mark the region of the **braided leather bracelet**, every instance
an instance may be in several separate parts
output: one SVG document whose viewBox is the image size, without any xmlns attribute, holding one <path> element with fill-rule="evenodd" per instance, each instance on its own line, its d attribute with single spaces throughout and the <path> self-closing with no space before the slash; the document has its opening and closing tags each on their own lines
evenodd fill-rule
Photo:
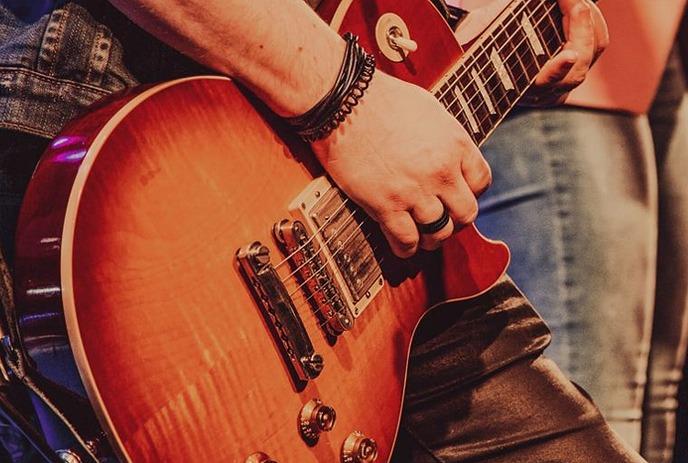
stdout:
<svg viewBox="0 0 688 463">
<path fill-rule="evenodd" d="M 358 37 L 348 32 L 343 36 L 347 44 L 343 61 L 333 88 L 312 108 L 302 115 L 284 119 L 302 139 L 308 143 L 325 138 L 341 124 L 352 111 L 359 101 L 368 87 L 375 70 L 375 60 L 373 56 L 365 52 L 358 42 Z"/>
</svg>

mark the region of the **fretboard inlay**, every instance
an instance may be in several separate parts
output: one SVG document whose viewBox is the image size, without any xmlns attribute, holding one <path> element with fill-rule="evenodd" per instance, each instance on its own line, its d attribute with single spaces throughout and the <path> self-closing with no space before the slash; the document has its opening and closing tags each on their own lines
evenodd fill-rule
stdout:
<svg viewBox="0 0 688 463">
<path fill-rule="evenodd" d="M 481 145 L 527 90 L 542 67 L 562 47 L 564 36 L 561 26 L 561 13 L 555 0 L 514 0 L 495 22 L 465 53 L 458 62 L 433 89 L 435 95 L 449 111 L 465 127 L 477 145 Z"/>
</svg>

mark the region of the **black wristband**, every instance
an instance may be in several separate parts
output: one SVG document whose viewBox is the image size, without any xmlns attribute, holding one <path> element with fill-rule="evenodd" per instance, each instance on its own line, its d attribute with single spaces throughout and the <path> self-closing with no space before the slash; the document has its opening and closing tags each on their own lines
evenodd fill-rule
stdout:
<svg viewBox="0 0 688 463">
<path fill-rule="evenodd" d="M 375 70 L 375 60 L 373 56 L 366 53 L 358 43 L 358 37 L 348 32 L 343 36 L 347 44 L 343 61 L 333 88 L 312 108 L 302 115 L 284 119 L 304 141 L 309 143 L 326 137 L 340 125 L 353 110 L 368 87 Z"/>
</svg>

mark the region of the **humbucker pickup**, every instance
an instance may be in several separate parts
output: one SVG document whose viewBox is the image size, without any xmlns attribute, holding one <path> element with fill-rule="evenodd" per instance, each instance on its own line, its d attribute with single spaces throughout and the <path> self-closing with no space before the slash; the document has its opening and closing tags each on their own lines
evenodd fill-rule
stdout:
<svg viewBox="0 0 688 463">
<path fill-rule="evenodd" d="M 291 256 L 290 260 L 294 273 L 298 274 L 306 292 L 314 312 L 324 330 L 331 336 L 336 336 L 351 329 L 354 323 L 354 319 L 331 272 L 330 268 L 326 263 L 317 240 L 312 239 L 307 233 L 303 224 L 299 221 L 283 220 L 275 226 L 274 233 L 287 255 Z"/>
<path fill-rule="evenodd" d="M 313 180 L 289 206 L 292 216 L 304 226 L 306 231 L 317 243 L 322 261 L 329 267 L 349 310 L 357 319 L 385 284 L 380 266 L 373 249 L 361 225 L 366 218 L 365 214 L 336 187 L 332 185 L 328 178 L 323 176 Z"/>
</svg>

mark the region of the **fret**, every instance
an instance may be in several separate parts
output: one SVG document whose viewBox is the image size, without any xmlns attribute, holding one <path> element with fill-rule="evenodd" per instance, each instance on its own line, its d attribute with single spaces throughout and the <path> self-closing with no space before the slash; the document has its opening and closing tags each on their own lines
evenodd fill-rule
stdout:
<svg viewBox="0 0 688 463">
<path fill-rule="evenodd" d="M 523 30 L 532 50 L 536 57 L 545 56 L 546 54 L 542 44 L 541 39 L 536 31 L 535 26 L 532 22 L 529 14 L 527 10 L 522 14 L 521 21 L 521 25 Z"/>
<path fill-rule="evenodd" d="M 478 145 L 482 143 L 528 88 L 544 64 L 561 47 L 563 34 L 560 26 L 561 14 L 554 0 L 514 0 L 487 31 L 467 52 L 456 65 L 435 88 L 435 95 L 464 128 Z"/>
<path fill-rule="evenodd" d="M 491 53 L 490 58 L 492 65 L 495 70 L 497 76 L 501 82 L 505 90 L 515 90 L 514 84 L 510 75 L 504 64 L 503 60 L 495 48 L 493 48 Z"/>
<path fill-rule="evenodd" d="M 533 49 L 531 41 L 532 35 L 530 38 L 527 32 L 523 27 L 514 34 L 514 40 L 516 43 L 516 54 L 520 60 L 526 72 L 526 76 L 529 84 L 538 73 L 542 66 L 547 60 L 546 54 L 539 54 Z"/>
<path fill-rule="evenodd" d="M 470 132 L 477 134 L 482 134 L 481 128 L 476 117 L 476 113 L 471 106 L 468 100 L 467 102 L 467 96 L 464 96 L 464 91 L 463 93 L 458 86 L 454 88 L 454 95 L 456 102 L 460 109 L 466 116 L 469 124 Z M 466 93 L 466 95 L 471 95 L 467 93 Z M 468 99 L 472 97 L 468 96 Z"/>
<path fill-rule="evenodd" d="M 513 85 L 506 69 L 500 71 L 495 63 L 495 56 L 500 57 L 493 48 L 491 55 L 490 67 L 492 70 L 489 77 L 485 82 L 486 91 L 491 95 L 495 106 L 496 112 L 500 118 L 506 114 L 518 97 L 518 93 L 514 91 Z M 500 72 L 506 73 L 506 83 Z M 501 63 L 501 57 L 499 62 Z"/>
<path fill-rule="evenodd" d="M 447 109 L 449 113 L 453 115 L 469 134 L 474 142 L 478 143 L 480 131 L 479 125 L 472 112 L 464 96 L 460 93 L 462 91 L 458 81 L 461 72 L 456 72 L 450 76 L 447 82 L 451 81 L 455 84 L 450 87 L 447 85 L 442 85 L 435 95 L 439 100 Z M 461 67 L 460 71 L 462 68 L 465 72 L 465 68 Z"/>
<path fill-rule="evenodd" d="M 472 80 L 476 85 L 486 110 L 486 114 L 478 114 L 478 121 L 482 128 L 483 133 L 489 133 L 504 115 L 504 111 L 500 105 L 503 104 L 503 98 L 508 92 L 508 90 L 502 83 L 498 75 L 497 67 L 493 63 L 492 53 L 496 50 L 488 40 L 480 46 L 480 52 L 477 56 L 476 61 L 480 69 L 472 69 L 471 74 Z"/>
<path fill-rule="evenodd" d="M 556 26 L 552 18 L 553 14 L 548 12 L 552 5 L 552 0 L 548 1 L 537 1 L 534 13 L 535 17 L 540 18 L 536 23 L 535 28 L 541 39 L 544 47 L 549 57 L 554 56 L 560 48 L 563 42 L 563 31 L 561 31 L 560 26 Z"/>
<path fill-rule="evenodd" d="M 471 72 L 471 76 L 473 77 L 474 81 L 478 88 L 479 94 L 481 95 L 484 102 L 490 114 L 495 115 L 497 114 L 493 103 L 490 95 L 488 94 L 485 83 L 478 72 L 474 68 Z"/>
<path fill-rule="evenodd" d="M 529 86 L 531 79 L 527 71 L 527 68 L 522 59 L 517 47 L 522 44 L 518 42 L 525 39 L 525 34 L 519 30 L 516 21 L 506 25 L 503 32 L 505 39 L 500 51 L 500 55 L 507 68 L 511 74 L 513 82 L 515 83 L 516 89 L 519 93 L 523 92 Z"/>
</svg>

